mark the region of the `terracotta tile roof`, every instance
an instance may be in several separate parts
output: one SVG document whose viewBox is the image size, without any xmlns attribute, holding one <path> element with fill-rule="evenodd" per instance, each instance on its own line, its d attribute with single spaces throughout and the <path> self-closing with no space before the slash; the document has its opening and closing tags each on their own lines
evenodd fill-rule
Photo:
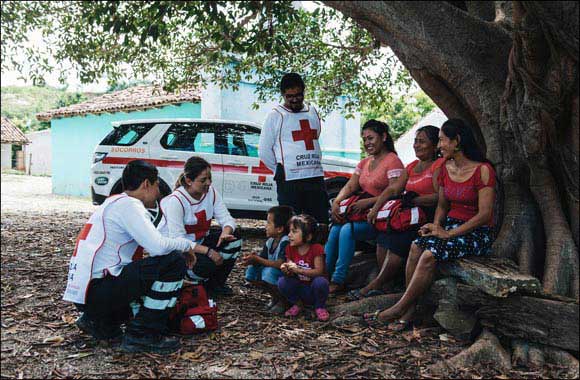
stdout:
<svg viewBox="0 0 580 380">
<path fill-rule="evenodd" d="M 199 102 L 201 99 L 201 91 L 196 88 L 187 88 L 183 89 L 178 93 L 166 93 L 161 87 L 155 86 L 138 86 L 118 91 L 93 98 L 85 102 L 37 114 L 36 118 L 41 121 L 48 121 L 55 118 L 78 116 L 89 114 L 95 114 L 134 111 L 187 102 Z"/>
<path fill-rule="evenodd" d="M 25 136 L 10 120 L 2 116 L 1 119 L 1 134 L 0 139 L 2 144 L 18 144 L 20 145 L 29 143 L 28 139 Z"/>
</svg>

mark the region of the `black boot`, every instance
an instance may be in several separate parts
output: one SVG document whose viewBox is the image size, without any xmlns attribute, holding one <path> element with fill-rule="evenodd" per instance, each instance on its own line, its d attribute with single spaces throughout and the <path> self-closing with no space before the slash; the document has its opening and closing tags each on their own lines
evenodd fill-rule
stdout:
<svg viewBox="0 0 580 380">
<path fill-rule="evenodd" d="M 219 285 L 214 287 L 210 290 L 210 294 L 214 297 L 225 296 L 232 296 L 234 293 L 233 289 L 229 286 L 227 285 Z"/>
<path fill-rule="evenodd" d="M 98 340 L 111 340 L 122 337 L 123 332 L 118 324 L 110 324 L 100 321 L 89 318 L 86 313 L 83 313 L 76 321 L 75 323 L 80 330 L 87 334 L 92 336 Z"/>
<path fill-rule="evenodd" d="M 125 333 L 120 349 L 123 351 L 131 353 L 136 353 L 145 352 L 163 354 L 169 354 L 175 352 L 180 349 L 181 345 L 179 339 L 171 337 L 164 336 L 160 334 L 154 335 L 147 335 L 139 336 L 129 333 Z"/>
</svg>

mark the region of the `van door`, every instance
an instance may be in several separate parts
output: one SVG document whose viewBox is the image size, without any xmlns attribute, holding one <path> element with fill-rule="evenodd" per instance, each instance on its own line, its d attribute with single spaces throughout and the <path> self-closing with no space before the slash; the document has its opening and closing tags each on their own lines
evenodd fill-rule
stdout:
<svg viewBox="0 0 580 380">
<path fill-rule="evenodd" d="M 176 181 L 183 170 L 185 162 L 192 156 L 198 156 L 203 158 L 211 164 L 212 170 L 212 179 L 214 188 L 222 193 L 223 182 L 222 155 L 217 151 L 215 127 L 213 124 L 205 123 L 192 123 L 176 122 L 169 125 L 158 141 L 158 145 L 157 149 L 151 149 L 151 153 L 156 152 L 151 158 L 155 160 L 162 178 L 168 178 L 168 185 L 173 189 Z"/>
<path fill-rule="evenodd" d="M 224 164 L 224 196 L 230 198 L 236 209 L 245 210 L 267 211 L 271 207 L 277 204 L 276 188 L 273 179 L 273 173 L 261 163 L 258 154 L 258 146 L 260 130 L 254 127 L 238 124 L 225 124 L 228 154 L 223 156 Z"/>
</svg>

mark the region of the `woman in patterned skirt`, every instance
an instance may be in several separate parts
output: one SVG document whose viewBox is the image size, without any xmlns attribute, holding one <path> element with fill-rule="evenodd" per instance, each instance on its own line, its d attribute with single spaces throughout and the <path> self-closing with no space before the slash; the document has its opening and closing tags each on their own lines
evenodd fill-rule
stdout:
<svg viewBox="0 0 580 380">
<path fill-rule="evenodd" d="M 493 207 L 495 199 L 495 171 L 478 146 L 471 130 L 461 119 L 450 119 L 443 124 L 439 136 L 439 147 L 442 155 L 446 160 L 438 177 L 439 191 L 438 205 L 433 223 L 424 224 L 419 231 L 420 237 L 415 240 L 411 246 L 406 268 L 406 291 L 400 300 L 393 306 L 380 312 L 364 315 L 365 321 L 370 324 L 383 323 L 393 323 L 392 328 L 398 330 L 409 326 L 415 310 L 416 300 L 431 286 L 437 263 L 453 260 L 468 255 L 481 256 L 489 253 L 493 239 Z"/>
</svg>

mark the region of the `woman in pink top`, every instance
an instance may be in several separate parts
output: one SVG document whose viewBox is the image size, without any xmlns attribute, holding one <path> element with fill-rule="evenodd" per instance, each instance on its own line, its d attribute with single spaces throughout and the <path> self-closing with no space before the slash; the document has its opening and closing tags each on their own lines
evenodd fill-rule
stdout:
<svg viewBox="0 0 580 380">
<path fill-rule="evenodd" d="M 365 150 L 369 156 L 361 161 L 351 178 L 338 194 L 332 205 L 332 214 L 333 224 L 330 230 L 328 241 L 325 247 L 327 271 L 331 277 L 330 293 L 333 293 L 342 289 L 355 249 L 356 241 L 370 240 L 376 237 L 376 231 L 372 225 L 366 221 L 348 222 L 340 211 L 340 202 L 348 198 L 361 190 L 369 195 L 369 198 L 359 200 L 349 208 L 349 212 L 357 214 L 369 209 L 373 206 L 378 196 L 385 191 L 391 195 L 399 194 L 403 189 L 405 183 L 399 180 L 404 171 L 404 167 L 394 149 L 394 142 L 388 131 L 388 124 L 375 120 L 369 120 L 363 125 L 362 134 Z"/>
<path fill-rule="evenodd" d="M 444 123 L 441 129 L 439 147 L 446 162 L 438 176 L 439 192 L 438 204 L 433 223 L 429 223 L 421 227 L 419 231 L 420 237 L 412 244 L 406 268 L 406 280 L 407 288 L 401 299 L 393 306 L 379 313 L 364 316 L 368 323 L 380 322 L 384 323 L 396 321 L 396 326 L 408 326 L 413 316 L 417 299 L 430 287 L 438 262 L 448 261 L 468 255 L 482 256 L 489 253 L 493 240 L 493 207 L 495 199 L 495 171 L 477 145 L 471 129 L 460 119 L 450 119 Z"/>
<path fill-rule="evenodd" d="M 438 197 L 438 191 L 437 176 L 445 160 L 438 157 L 439 128 L 431 125 L 427 125 L 417 130 L 413 146 L 417 159 L 408 165 L 400 180 L 405 183 L 405 192 L 402 197 L 404 205 L 410 207 L 419 206 L 426 212 L 429 222 L 433 220 Z M 408 255 L 411 244 L 416 238 L 418 233 L 418 228 L 405 231 L 394 231 L 379 233 L 377 237 L 377 260 L 380 270 L 379 275 L 365 287 L 349 292 L 349 298 L 353 300 L 383 294 L 382 289 L 384 283 L 400 273 L 402 267 Z M 380 196 L 368 216 L 372 220 L 376 218 L 377 212 L 387 200 L 389 196 Z"/>
</svg>

